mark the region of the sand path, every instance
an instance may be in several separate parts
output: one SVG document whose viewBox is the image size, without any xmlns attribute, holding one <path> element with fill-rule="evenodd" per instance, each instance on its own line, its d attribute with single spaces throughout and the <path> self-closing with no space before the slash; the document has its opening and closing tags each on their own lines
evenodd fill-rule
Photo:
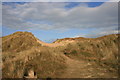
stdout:
<svg viewBox="0 0 120 80">
<path fill-rule="evenodd" d="M 111 72 L 111 73 L 106 69 L 102 67 L 101 67 L 94 63 L 90 63 L 86 61 L 81 61 L 83 60 L 80 61 L 68 58 L 67 59 L 67 63 L 66 61 L 67 65 L 67 68 L 64 74 L 63 73 L 61 77 L 64 78 L 112 78 L 110 77 L 114 78 L 118 76 L 116 74 Z"/>
</svg>

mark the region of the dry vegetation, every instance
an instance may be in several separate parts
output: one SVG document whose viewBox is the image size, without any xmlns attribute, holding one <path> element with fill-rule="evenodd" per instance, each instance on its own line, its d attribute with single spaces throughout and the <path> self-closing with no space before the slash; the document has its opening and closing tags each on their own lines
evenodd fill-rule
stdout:
<svg viewBox="0 0 120 80">
<path fill-rule="evenodd" d="M 112 73 L 116 76 L 118 76 L 117 72 L 118 70 L 118 51 L 119 45 L 118 47 L 119 41 L 119 36 L 118 34 L 114 34 L 97 38 L 93 39 L 89 38 L 68 38 L 56 40 L 54 43 L 53 43 L 49 45 L 61 44 L 59 45 L 54 47 L 45 45 L 42 44 L 42 42 L 39 43 L 37 38 L 33 37 L 35 36 L 28 32 L 17 32 L 10 35 L 3 37 L 2 38 L 2 56 L 3 63 L 2 68 L 3 74 L 2 74 L 4 78 L 22 78 L 29 75 L 29 71 L 32 70 L 37 77 L 38 78 L 49 78 L 60 77 L 60 75 L 64 74 L 68 66 L 66 61 L 68 58 L 73 60 L 82 61 L 86 61 L 90 63 L 94 63 L 98 65 L 97 66 L 104 67 L 110 72 L 108 73 Z M 111 75 L 108 77 L 112 77 Z"/>
<path fill-rule="evenodd" d="M 62 58 L 62 55 L 57 52 L 56 52 L 48 47 L 41 46 L 36 40 L 36 39 L 31 33 L 25 32 L 17 32 L 11 35 L 7 36 L 6 36 L 2 38 L 3 42 L 2 43 L 3 47 L 2 45 L 3 54 L 2 52 L 3 58 L 2 56 L 3 64 L 3 70 L 2 68 L 3 73 L 4 74 L 2 74 L 4 78 L 23 78 L 23 77 L 28 75 L 30 73 L 28 73 L 30 69 L 34 69 L 33 70 L 39 79 L 40 77 L 45 78 L 52 77 L 56 77 L 63 71 L 65 67 L 65 60 L 63 56 Z"/>
<path fill-rule="evenodd" d="M 67 47 L 64 49 L 63 50 L 64 54 L 72 58 L 80 60 L 82 59 L 90 61 L 94 61 L 98 63 L 100 65 L 109 67 L 109 69 L 113 68 L 116 71 L 118 71 L 118 49 L 119 41 L 118 37 L 119 38 L 117 34 L 112 34 L 114 35 L 110 35 L 97 38 L 93 39 L 85 38 L 87 39 L 82 38 L 78 38 L 72 43 L 67 44 Z M 63 39 L 59 40 L 58 42 L 61 41 L 61 42 L 66 40 L 67 39 Z M 57 41 L 56 40 L 55 44 L 57 42 Z M 85 40 L 82 40 L 83 39 Z"/>
</svg>

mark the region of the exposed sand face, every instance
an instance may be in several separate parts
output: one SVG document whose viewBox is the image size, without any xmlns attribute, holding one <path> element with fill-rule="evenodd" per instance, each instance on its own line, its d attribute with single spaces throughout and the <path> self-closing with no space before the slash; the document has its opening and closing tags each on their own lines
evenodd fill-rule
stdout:
<svg viewBox="0 0 120 80">
<path fill-rule="evenodd" d="M 41 44 L 43 46 L 53 47 L 64 46 L 66 44 L 60 43 L 46 43 L 39 40 L 36 41 Z"/>
</svg>

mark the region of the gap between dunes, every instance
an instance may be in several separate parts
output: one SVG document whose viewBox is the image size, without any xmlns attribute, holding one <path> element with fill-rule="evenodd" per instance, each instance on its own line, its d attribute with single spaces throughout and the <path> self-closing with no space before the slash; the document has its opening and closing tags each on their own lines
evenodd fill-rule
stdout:
<svg viewBox="0 0 120 80">
<path fill-rule="evenodd" d="M 64 46 L 66 44 L 58 43 L 46 43 L 41 41 L 37 39 L 37 42 L 41 44 L 43 46 L 53 47 Z"/>
</svg>

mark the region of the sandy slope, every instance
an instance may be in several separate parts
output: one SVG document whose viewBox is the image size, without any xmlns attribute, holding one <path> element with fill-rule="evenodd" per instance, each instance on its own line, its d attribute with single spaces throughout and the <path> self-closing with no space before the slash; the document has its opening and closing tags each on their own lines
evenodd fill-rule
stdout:
<svg viewBox="0 0 120 80">
<path fill-rule="evenodd" d="M 109 77 L 116 78 L 118 75 L 115 73 L 109 72 L 109 70 L 105 68 L 100 66 L 97 64 L 93 62 L 88 62 L 84 60 L 79 61 L 74 59 L 68 58 L 70 57 L 65 56 L 67 59 L 66 64 L 67 62 L 67 69 L 66 69 L 64 74 L 62 74 L 61 78 L 111 78 Z M 58 43 L 45 43 L 39 40 L 36 41 L 38 42 L 44 46 L 53 47 L 64 46 L 68 43 L 74 43 L 74 41 L 66 41 Z"/>
<path fill-rule="evenodd" d="M 84 60 L 79 61 L 74 59 L 71 59 L 67 57 L 67 63 L 66 61 L 67 65 L 67 68 L 65 72 L 61 77 L 64 78 L 111 78 L 109 77 L 116 78 L 117 76 L 118 75 L 114 73 L 110 73 L 106 68 L 101 67 L 98 65 L 92 62 L 82 61 Z"/>
<path fill-rule="evenodd" d="M 38 43 L 39 44 L 43 46 L 47 46 L 44 50 L 42 49 L 40 49 L 44 51 L 42 52 L 45 53 L 46 53 L 43 58 L 44 60 L 45 58 L 45 60 L 49 58 L 48 56 L 49 56 L 48 52 L 50 51 L 50 50 L 46 51 L 47 47 L 57 47 L 60 48 L 57 46 L 64 46 L 65 48 L 66 44 L 75 42 L 76 44 L 76 41 L 69 39 L 71 40 L 64 40 L 60 42 L 59 41 L 54 43 L 46 43 L 39 40 L 29 33 L 23 34 L 22 32 L 18 32 L 17 34 L 12 35 L 3 38 L 4 43 L 2 43 L 6 46 L 3 47 L 6 53 L 8 52 L 6 50 L 12 51 L 11 54 L 14 50 L 15 53 L 15 50 L 20 49 L 18 50 L 19 52 L 16 51 L 17 54 L 14 55 L 16 55 L 14 59 L 13 57 L 12 60 L 5 60 L 9 62 L 6 63 L 10 63 L 11 61 L 15 62 L 17 59 L 24 60 L 25 60 L 25 62 L 29 61 L 30 59 L 31 61 L 37 57 L 35 56 L 39 56 L 38 54 L 34 54 L 35 51 L 38 51 L 35 53 L 39 53 L 41 52 L 39 48 L 32 49 L 31 46 L 35 46 L 38 47 Z M 63 54 L 66 59 L 67 59 L 66 62 L 67 67 L 65 71 L 60 77 L 63 78 L 108 78 L 108 77 L 110 78 L 117 77 L 117 73 L 113 72 L 109 72 L 108 69 L 104 68 L 93 62 L 87 62 L 86 60 L 82 60 L 82 59 L 78 61 L 79 60 L 73 59 L 72 59 L 68 57 Z M 98 46 L 99 48 L 98 49 L 99 53 L 101 49 L 102 50 L 101 53 L 102 53 L 108 50 L 109 51 L 105 53 L 109 53 L 110 55 L 109 50 L 111 50 L 111 48 L 102 49 L 107 46 L 104 45 L 104 47 L 102 43 L 102 45 L 99 42 L 100 42 L 99 40 L 100 38 L 98 40 L 99 45 Z M 82 40 L 77 40 L 81 42 L 80 44 L 86 49 L 91 50 L 91 48 L 87 45 L 90 40 L 85 42 Z M 59 61 L 56 56 L 53 56 L 55 55 L 51 53 L 58 53 L 58 51 L 54 52 L 51 50 L 50 54 L 51 55 L 51 59 L 54 60 L 54 57 L 56 61 Z M 118 42 L 112 40 L 108 38 L 107 37 L 105 41 L 110 41 L 110 43 L 108 42 L 105 43 L 107 44 L 111 44 L 111 41 L 115 43 L 115 42 L 117 43 Z M 72 49 L 75 49 L 77 51 L 75 46 L 72 45 Z M 71 48 L 70 48 L 67 46 L 70 50 L 66 52 L 70 53 Z M 94 41 L 90 43 L 94 43 L 97 41 Z M 113 50 L 115 50 L 114 46 L 112 45 L 113 46 Z M 32 52 L 29 52 L 29 49 L 30 47 L 30 51 Z M 81 44 L 84 42 L 84 45 Z M 2 65 L 5 67 L 7 66 Z M 56 49 L 56 48 L 52 48 L 54 49 Z M 79 52 L 80 51 L 76 52 L 79 53 Z M 37 61 L 36 59 L 35 63 Z M 20 42 L 23 41 L 22 43 Z M 96 44 L 91 44 L 94 45 Z M 27 46 L 28 48 L 26 48 Z M 97 49 L 95 46 L 96 49 L 95 50 Z M 51 49 L 53 49 L 51 48 L 49 48 Z M 19 33 L 19 36 L 18 34 Z M 15 43 L 16 42 L 18 43 Z M 39 58 L 38 59 L 39 61 Z"/>
<path fill-rule="evenodd" d="M 42 45 L 42 46 L 55 47 L 60 46 L 64 46 L 64 44 L 56 43 L 46 43 L 39 40 L 36 41 Z"/>
</svg>

